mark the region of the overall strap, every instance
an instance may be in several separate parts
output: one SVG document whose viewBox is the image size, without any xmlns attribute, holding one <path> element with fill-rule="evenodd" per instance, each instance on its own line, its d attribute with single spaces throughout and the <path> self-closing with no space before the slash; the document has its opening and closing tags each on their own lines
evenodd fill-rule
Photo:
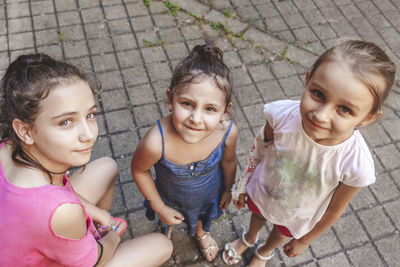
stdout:
<svg viewBox="0 0 400 267">
<path fill-rule="evenodd" d="M 164 157 L 164 139 L 162 127 L 160 123 L 160 120 L 157 120 L 158 129 L 159 129 L 162 139 L 162 157 Z"/>
<path fill-rule="evenodd" d="M 226 131 L 223 141 L 224 145 L 225 143 L 225 142 L 228 136 L 233 124 L 233 122 L 231 119 L 230 124 L 227 131 Z"/>
</svg>

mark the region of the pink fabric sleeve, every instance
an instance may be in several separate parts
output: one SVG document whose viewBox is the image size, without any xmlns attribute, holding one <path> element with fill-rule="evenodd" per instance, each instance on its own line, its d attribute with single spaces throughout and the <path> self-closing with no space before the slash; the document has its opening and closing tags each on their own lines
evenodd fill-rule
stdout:
<svg viewBox="0 0 400 267">
<path fill-rule="evenodd" d="M 47 257 L 63 265 L 68 266 L 74 267 L 83 266 L 92 266 L 96 263 L 98 255 L 98 246 L 95 238 L 93 235 L 92 231 L 95 230 L 92 220 L 85 211 L 87 230 L 86 235 L 79 239 L 71 239 L 57 235 L 52 231 L 49 220 L 49 227 L 53 238 L 49 238 L 47 248 L 42 252 Z"/>
</svg>

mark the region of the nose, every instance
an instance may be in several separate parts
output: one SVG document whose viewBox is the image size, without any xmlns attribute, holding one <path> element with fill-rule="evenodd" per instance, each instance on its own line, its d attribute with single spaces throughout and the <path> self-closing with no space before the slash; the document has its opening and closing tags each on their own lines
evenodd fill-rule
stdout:
<svg viewBox="0 0 400 267">
<path fill-rule="evenodd" d="M 331 114 L 331 110 L 329 106 L 327 105 L 322 105 L 313 112 L 313 115 L 317 122 L 324 123 L 324 122 L 328 122 L 330 119 Z"/>
<path fill-rule="evenodd" d="M 85 142 L 93 140 L 96 136 L 97 130 L 97 125 L 98 124 L 94 123 L 96 125 L 92 125 L 85 120 L 85 121 L 81 123 L 79 130 L 79 137 L 80 141 Z"/>
<path fill-rule="evenodd" d="M 194 109 L 192 112 L 191 116 L 190 118 L 193 123 L 197 124 L 201 122 L 202 114 L 200 109 Z"/>
</svg>

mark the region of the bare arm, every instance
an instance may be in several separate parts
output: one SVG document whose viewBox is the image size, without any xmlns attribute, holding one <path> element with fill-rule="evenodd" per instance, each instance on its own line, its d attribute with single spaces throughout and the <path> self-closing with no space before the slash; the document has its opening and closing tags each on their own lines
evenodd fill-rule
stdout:
<svg viewBox="0 0 400 267">
<path fill-rule="evenodd" d="M 284 246 L 284 250 L 286 254 L 290 257 L 294 257 L 304 252 L 313 241 L 322 234 L 328 229 L 341 217 L 349 203 L 358 192 L 362 188 L 358 187 L 353 187 L 340 183 L 335 192 L 333 196 L 327 209 L 321 219 L 309 233 L 299 239 L 292 239 L 289 243 Z"/>
<path fill-rule="evenodd" d="M 179 212 L 166 206 L 159 195 L 151 174 L 150 169 L 161 157 L 162 151 L 162 145 L 159 133 L 155 127 L 153 127 L 140 142 L 135 151 L 132 157 L 131 164 L 131 173 L 139 189 L 152 208 L 158 215 L 163 222 L 169 225 L 176 224 L 180 224 L 184 218 Z"/>
<path fill-rule="evenodd" d="M 234 123 L 226 140 L 226 144 L 221 162 L 223 176 L 225 185 L 225 189 L 221 197 L 221 200 L 219 204 L 219 209 L 227 209 L 231 201 L 231 190 L 235 180 L 236 170 L 237 166 L 236 145 L 238 137 L 238 130 Z"/>
<path fill-rule="evenodd" d="M 265 151 L 265 147 L 271 143 L 274 137 L 273 130 L 267 121 L 266 123 L 259 131 L 256 136 L 254 140 L 246 162 L 241 174 L 232 191 L 233 196 L 234 200 L 234 205 L 238 208 L 236 209 L 244 208 L 245 204 L 246 190 L 245 188 L 248 182 L 251 178 L 257 165 L 258 165 L 264 156 Z"/>
<path fill-rule="evenodd" d="M 72 239 L 80 239 L 85 236 L 87 231 L 85 214 L 82 208 L 79 204 L 71 204 L 67 203 L 69 204 L 64 204 L 58 207 L 54 213 L 51 220 L 51 227 L 54 233 L 60 236 Z M 101 242 L 103 246 L 103 254 L 101 258 L 99 266 L 107 262 L 111 259 L 114 254 L 116 249 L 120 242 L 120 237 L 118 233 L 113 231 L 109 231 L 99 242 Z M 98 244 L 98 258 L 100 255 L 100 248 Z"/>
</svg>

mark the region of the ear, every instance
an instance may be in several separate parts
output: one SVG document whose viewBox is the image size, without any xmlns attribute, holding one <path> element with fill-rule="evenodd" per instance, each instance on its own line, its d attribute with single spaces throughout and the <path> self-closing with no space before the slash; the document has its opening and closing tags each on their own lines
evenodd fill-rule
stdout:
<svg viewBox="0 0 400 267">
<path fill-rule="evenodd" d="M 371 114 L 367 115 L 367 117 L 356 126 L 358 127 L 362 127 L 367 125 L 373 122 L 378 119 L 382 116 L 382 112 L 380 111 L 378 112 L 374 113 L 376 114 Z"/>
<path fill-rule="evenodd" d="M 308 83 L 310 78 L 310 72 L 307 72 L 305 79 L 305 85 L 307 86 Z"/>
<path fill-rule="evenodd" d="M 166 91 L 166 93 L 168 104 L 169 111 L 172 111 L 173 95 L 172 97 L 171 90 L 168 88 Z"/>
<path fill-rule="evenodd" d="M 228 114 L 232 107 L 232 102 L 230 102 L 225 109 L 224 114 L 224 115 Z"/>
<path fill-rule="evenodd" d="M 17 135 L 25 144 L 30 145 L 34 144 L 34 140 L 32 134 L 32 127 L 28 124 L 23 122 L 19 119 L 14 119 L 12 123 L 12 126 L 14 130 Z"/>
</svg>

